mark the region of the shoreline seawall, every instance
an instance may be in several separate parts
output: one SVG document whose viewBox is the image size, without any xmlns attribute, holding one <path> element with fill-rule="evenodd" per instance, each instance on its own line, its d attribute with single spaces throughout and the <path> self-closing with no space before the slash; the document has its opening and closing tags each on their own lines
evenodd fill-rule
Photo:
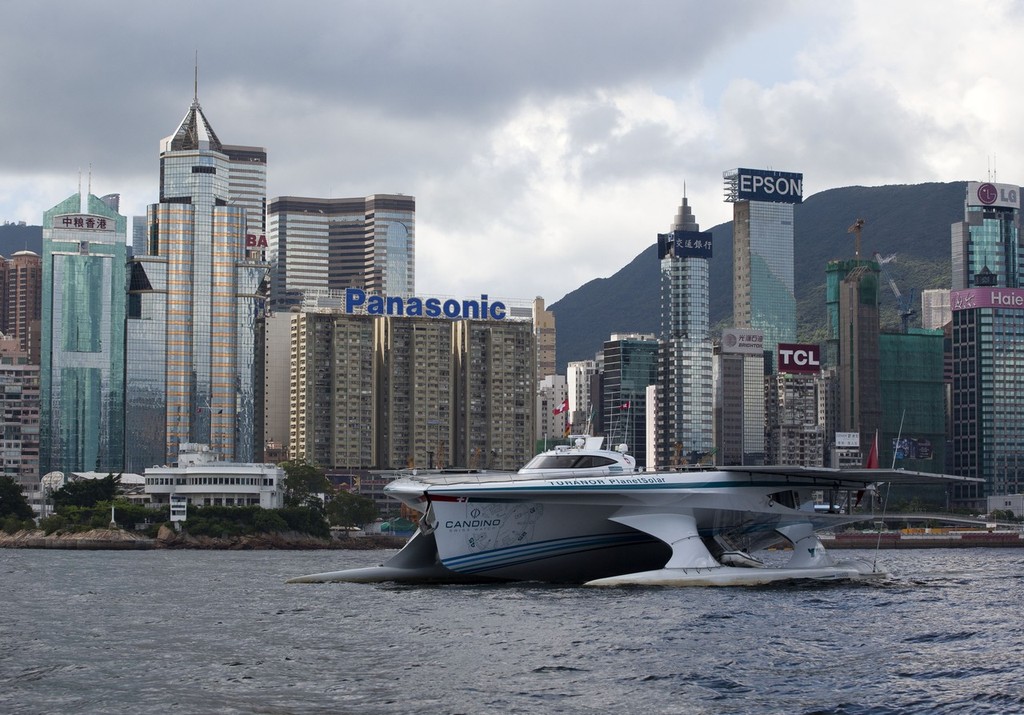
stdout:
<svg viewBox="0 0 1024 715">
<path fill-rule="evenodd" d="M 227 537 L 192 536 L 186 533 L 179 533 L 162 526 L 156 538 L 145 537 L 135 533 L 118 529 L 96 529 L 84 532 L 45 534 L 41 530 L 21 531 L 11 534 L 0 532 L 0 548 L 96 550 L 198 549 L 203 550 L 289 550 L 334 549 L 364 550 L 401 548 L 406 542 L 405 538 L 382 535 L 324 539 L 294 532 L 261 534 Z"/>
</svg>

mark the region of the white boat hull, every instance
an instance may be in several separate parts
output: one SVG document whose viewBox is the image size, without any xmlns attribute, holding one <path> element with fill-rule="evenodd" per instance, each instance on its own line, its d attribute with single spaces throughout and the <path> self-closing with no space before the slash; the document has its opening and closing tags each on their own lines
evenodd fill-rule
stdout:
<svg viewBox="0 0 1024 715">
<path fill-rule="evenodd" d="M 900 484 L 937 483 L 963 478 L 890 470 L 839 470 L 782 466 L 741 467 L 661 473 L 635 472 L 632 458 L 577 440 L 577 448 L 561 448 L 540 455 L 517 474 L 436 472 L 411 476 L 388 485 L 387 493 L 422 513 L 419 530 L 403 550 L 379 567 L 300 576 L 292 582 L 348 581 L 361 582 L 397 581 L 412 582 L 537 581 L 593 585 L 710 586 L 758 585 L 796 580 L 830 581 L 878 578 L 884 575 L 866 562 L 833 560 L 815 534 L 818 530 L 872 518 L 870 513 L 846 514 L 831 500 L 823 512 L 815 508 L 815 494 L 863 492 L 880 477 Z M 793 548 L 787 564 L 769 569 L 748 554 L 785 541 Z"/>
</svg>

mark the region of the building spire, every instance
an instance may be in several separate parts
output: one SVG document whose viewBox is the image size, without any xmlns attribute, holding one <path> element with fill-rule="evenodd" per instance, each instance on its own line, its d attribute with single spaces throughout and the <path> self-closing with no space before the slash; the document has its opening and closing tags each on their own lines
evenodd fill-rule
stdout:
<svg viewBox="0 0 1024 715">
<path fill-rule="evenodd" d="M 206 118 L 198 101 L 198 50 L 195 54 L 193 102 L 174 134 L 161 141 L 161 151 L 183 151 L 206 150 L 221 151 L 223 146 Z"/>
</svg>

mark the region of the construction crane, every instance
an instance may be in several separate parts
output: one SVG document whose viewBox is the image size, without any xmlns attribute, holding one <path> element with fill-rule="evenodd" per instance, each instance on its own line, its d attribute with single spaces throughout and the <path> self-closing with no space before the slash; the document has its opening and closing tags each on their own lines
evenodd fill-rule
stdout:
<svg viewBox="0 0 1024 715">
<path fill-rule="evenodd" d="M 913 289 L 911 289 L 908 295 L 904 296 L 899 289 L 893 277 L 885 267 L 886 264 L 895 260 L 896 256 L 894 253 L 884 259 L 878 252 L 874 252 L 873 257 L 878 264 L 883 275 L 886 279 L 892 291 L 896 298 L 901 321 L 901 330 L 903 334 L 907 334 L 909 327 L 909 323 L 912 317 L 916 315 L 916 311 L 913 307 Z"/>
<path fill-rule="evenodd" d="M 859 261 L 861 244 L 861 232 L 865 222 L 863 218 L 859 218 L 848 228 L 847 233 L 855 233 L 855 260 Z"/>
</svg>

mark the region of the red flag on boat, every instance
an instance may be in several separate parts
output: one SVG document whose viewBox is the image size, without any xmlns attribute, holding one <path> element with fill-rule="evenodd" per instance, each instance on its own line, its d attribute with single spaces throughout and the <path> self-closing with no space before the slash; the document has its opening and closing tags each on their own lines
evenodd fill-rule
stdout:
<svg viewBox="0 0 1024 715">
<path fill-rule="evenodd" d="M 877 469 L 880 467 L 879 462 L 879 451 L 878 432 L 877 429 L 865 464 L 865 468 L 872 469 Z"/>
<path fill-rule="evenodd" d="M 876 469 L 880 468 L 879 459 L 878 430 L 877 429 L 865 464 L 865 468 L 872 469 Z M 856 501 L 854 507 L 859 506 L 865 493 L 865 490 L 858 490 L 856 497 Z"/>
<path fill-rule="evenodd" d="M 562 401 L 562 402 L 559 406 L 552 411 L 552 414 L 560 414 L 568 411 L 569 407 L 569 402 L 567 398 Z"/>
</svg>

